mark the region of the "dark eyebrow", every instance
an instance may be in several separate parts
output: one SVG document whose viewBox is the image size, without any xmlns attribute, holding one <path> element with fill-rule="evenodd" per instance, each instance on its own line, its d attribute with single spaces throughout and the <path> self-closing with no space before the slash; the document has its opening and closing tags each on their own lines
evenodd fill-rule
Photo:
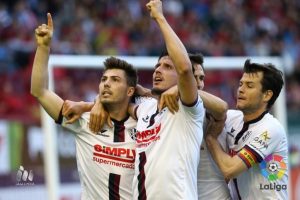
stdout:
<svg viewBox="0 0 300 200">
<path fill-rule="evenodd" d="M 174 67 L 172 65 L 166 63 L 164 64 L 168 67 Z"/>
<path fill-rule="evenodd" d="M 110 77 L 115 78 L 119 78 L 120 80 L 121 77 L 116 75 L 114 76 L 109 76 L 103 75 L 102 78 L 106 78 Z"/>
<path fill-rule="evenodd" d="M 239 82 L 241 83 L 248 84 L 254 84 L 254 82 L 252 81 L 244 81 L 240 80 Z"/>
<path fill-rule="evenodd" d="M 120 79 L 122 77 L 118 76 L 114 75 L 116 76 L 110 76 L 113 78 L 119 78 Z"/>
</svg>

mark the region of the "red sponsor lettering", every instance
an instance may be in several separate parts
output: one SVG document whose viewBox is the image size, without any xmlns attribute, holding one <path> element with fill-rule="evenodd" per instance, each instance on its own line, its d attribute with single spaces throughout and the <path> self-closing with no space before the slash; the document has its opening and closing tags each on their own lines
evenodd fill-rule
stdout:
<svg viewBox="0 0 300 200">
<path fill-rule="evenodd" d="M 97 152 L 102 152 L 103 154 L 112 155 L 118 157 L 123 157 L 131 159 L 134 159 L 135 157 L 135 151 L 134 149 L 118 148 L 111 147 L 107 146 L 102 146 L 98 144 L 97 144 L 95 145 L 94 146 L 94 150 Z"/>
<path fill-rule="evenodd" d="M 145 141 L 138 141 L 137 139 L 137 148 L 141 148 L 146 147 L 151 144 L 151 142 L 154 142 L 160 140 L 160 136 L 158 136 L 156 137 L 150 141 L 149 140 L 146 141 L 144 140 Z M 147 141 L 148 141 L 149 141 L 148 143 Z"/>
<path fill-rule="evenodd" d="M 137 142 L 146 141 L 144 140 L 148 141 L 154 139 L 160 131 L 161 129 L 161 124 L 159 124 L 159 125 L 152 129 L 147 130 L 139 132 L 139 130 L 136 135 L 137 139 Z"/>
</svg>

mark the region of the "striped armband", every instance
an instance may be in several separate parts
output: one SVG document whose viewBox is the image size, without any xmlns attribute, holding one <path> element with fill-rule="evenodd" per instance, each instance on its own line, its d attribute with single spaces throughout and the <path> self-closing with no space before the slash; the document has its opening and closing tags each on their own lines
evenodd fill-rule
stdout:
<svg viewBox="0 0 300 200">
<path fill-rule="evenodd" d="M 237 155 L 242 159 L 245 164 L 246 164 L 247 168 L 249 168 L 256 164 L 256 163 L 260 163 L 263 159 L 259 154 L 246 145 L 243 149 L 241 149 Z"/>
</svg>

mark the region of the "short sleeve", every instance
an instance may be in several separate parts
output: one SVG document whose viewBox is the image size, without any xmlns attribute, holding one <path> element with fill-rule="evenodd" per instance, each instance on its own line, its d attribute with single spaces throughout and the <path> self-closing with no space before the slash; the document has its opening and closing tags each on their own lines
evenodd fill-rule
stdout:
<svg viewBox="0 0 300 200">
<path fill-rule="evenodd" d="M 255 164 L 255 163 L 259 163 L 263 160 L 269 155 L 272 154 L 279 145 L 283 138 L 283 136 L 284 132 L 282 128 L 278 127 L 273 127 L 273 128 L 266 130 L 254 137 L 252 139 L 238 154 L 239 157 L 244 161 L 248 168 L 249 168 Z"/>
<path fill-rule="evenodd" d="M 203 119 L 205 114 L 205 110 L 203 104 L 203 102 L 200 96 L 198 96 L 197 101 L 192 105 L 185 105 L 179 100 L 180 107 L 181 105 L 185 113 L 187 113 L 187 115 L 194 119 L 199 119 L 199 116 L 203 122 Z"/>
<path fill-rule="evenodd" d="M 87 112 L 89 113 L 84 113 L 80 118 L 73 123 L 69 124 L 66 123 L 67 119 L 64 117 L 63 116 L 61 126 L 73 132 L 74 133 L 81 133 L 83 129 L 84 130 L 89 130 L 88 124 L 89 120 L 89 114 L 91 113 Z"/>
</svg>

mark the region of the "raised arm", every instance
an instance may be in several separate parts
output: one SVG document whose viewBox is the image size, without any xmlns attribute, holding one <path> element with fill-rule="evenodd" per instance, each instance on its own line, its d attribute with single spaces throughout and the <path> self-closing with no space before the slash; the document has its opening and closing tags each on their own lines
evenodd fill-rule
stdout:
<svg viewBox="0 0 300 200">
<path fill-rule="evenodd" d="M 166 20 L 163 14 L 162 9 L 162 2 L 159 0 L 152 0 L 147 4 L 147 8 L 149 9 L 151 17 L 157 22 L 160 28 L 164 38 L 166 45 L 168 53 L 173 62 L 177 72 L 179 78 L 178 83 L 178 88 L 180 95 L 181 101 L 185 104 L 189 105 L 195 103 L 197 96 L 197 88 L 196 81 L 194 78 L 192 71 L 192 66 L 186 50 L 184 46 L 176 34 L 170 26 Z"/>
<path fill-rule="evenodd" d="M 43 24 L 35 30 L 35 34 L 37 45 L 36 53 L 35 55 L 32 72 L 31 79 L 31 94 L 36 97 L 39 102 L 47 112 L 54 120 L 58 120 L 59 114 L 63 104 L 63 100 L 53 92 L 48 89 L 48 62 L 50 50 L 50 46 L 51 40 L 53 33 L 53 25 L 52 18 L 50 13 L 47 14 L 48 21 L 47 25 Z"/>
</svg>

